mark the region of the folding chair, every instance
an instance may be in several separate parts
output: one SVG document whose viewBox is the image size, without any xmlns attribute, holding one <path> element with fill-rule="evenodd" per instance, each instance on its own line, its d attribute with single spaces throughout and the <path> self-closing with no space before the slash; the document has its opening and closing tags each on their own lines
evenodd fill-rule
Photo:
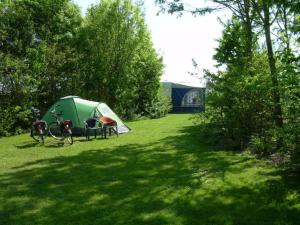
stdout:
<svg viewBox="0 0 300 225">
<path fill-rule="evenodd" d="M 117 122 L 109 117 L 105 116 L 101 116 L 99 120 L 102 126 L 102 136 L 103 138 L 103 134 L 106 139 L 107 137 L 107 132 L 109 132 L 109 136 L 113 135 L 112 134 L 112 130 L 117 136 L 119 135 L 118 130 Z"/>
</svg>

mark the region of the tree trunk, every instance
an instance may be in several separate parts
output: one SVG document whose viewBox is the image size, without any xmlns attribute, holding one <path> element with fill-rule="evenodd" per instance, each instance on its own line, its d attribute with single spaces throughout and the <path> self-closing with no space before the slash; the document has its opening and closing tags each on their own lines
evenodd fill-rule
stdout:
<svg viewBox="0 0 300 225">
<path fill-rule="evenodd" d="M 282 110 L 280 98 L 279 87 L 277 77 L 277 72 L 272 44 L 270 26 L 271 28 L 270 19 L 270 15 L 269 6 L 266 0 L 263 0 L 263 4 L 264 22 L 263 20 L 264 26 L 265 36 L 266 40 L 268 56 L 268 60 L 271 78 L 272 86 L 272 94 L 274 105 L 274 119 L 275 123 L 278 128 L 282 128 L 283 126 Z"/>
<path fill-rule="evenodd" d="M 250 14 L 250 4 L 249 0 L 244 0 L 244 7 L 245 19 L 244 23 L 246 35 L 246 56 L 250 59 L 249 62 L 251 61 L 253 50 L 253 41 L 252 24 L 252 20 Z"/>
<path fill-rule="evenodd" d="M 285 6 L 283 6 L 283 17 L 284 29 L 285 35 L 284 40 L 286 43 L 286 48 L 288 52 L 290 49 L 290 40 L 288 30 L 289 30 L 288 25 L 287 10 Z"/>
</svg>

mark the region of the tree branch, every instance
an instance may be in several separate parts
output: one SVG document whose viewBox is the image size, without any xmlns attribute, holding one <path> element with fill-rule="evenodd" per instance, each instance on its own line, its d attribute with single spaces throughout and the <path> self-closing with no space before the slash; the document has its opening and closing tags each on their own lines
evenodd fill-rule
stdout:
<svg viewBox="0 0 300 225">
<path fill-rule="evenodd" d="M 261 10 L 259 10 L 259 6 L 258 5 L 255 1 L 256 0 L 251 0 L 252 6 L 253 4 L 253 9 L 255 10 L 262 21 L 266 20 L 265 19 L 263 15 L 261 14 Z"/>
<path fill-rule="evenodd" d="M 280 8 L 278 8 L 275 14 L 274 19 L 270 22 L 270 26 L 274 23 L 278 15 L 280 10 L 278 9 Z"/>
</svg>

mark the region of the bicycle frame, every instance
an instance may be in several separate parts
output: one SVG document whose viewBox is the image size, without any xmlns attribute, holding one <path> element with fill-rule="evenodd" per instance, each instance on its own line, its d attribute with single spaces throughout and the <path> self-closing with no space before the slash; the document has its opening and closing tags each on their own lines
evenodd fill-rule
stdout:
<svg viewBox="0 0 300 225">
<path fill-rule="evenodd" d="M 61 110 L 58 114 L 56 108 L 60 105 L 56 105 L 52 111 L 51 110 L 52 115 L 55 119 L 55 122 L 51 123 L 50 125 L 50 129 L 49 129 L 51 136 L 55 138 L 56 139 L 62 140 L 66 138 L 66 136 L 70 144 L 73 144 L 72 129 L 71 131 L 72 125 L 72 121 L 70 120 L 64 120 L 63 116 L 63 112 Z"/>
<path fill-rule="evenodd" d="M 39 110 L 34 108 L 35 107 L 30 107 L 31 111 L 33 115 L 32 127 L 31 128 L 31 133 L 30 135 L 33 139 L 42 143 L 44 143 L 44 136 L 48 135 L 47 134 L 47 125 L 46 121 L 42 120 L 40 120 L 40 112 Z"/>
<path fill-rule="evenodd" d="M 55 119 L 58 126 L 60 126 L 61 130 L 61 131 L 65 131 L 71 129 L 72 125 L 72 121 L 70 120 L 64 120 L 63 117 L 63 113 L 61 110 L 60 113 L 57 113 L 56 111 L 56 107 L 60 106 L 58 105 L 53 108 L 55 109 L 51 111 L 52 115 Z"/>
</svg>

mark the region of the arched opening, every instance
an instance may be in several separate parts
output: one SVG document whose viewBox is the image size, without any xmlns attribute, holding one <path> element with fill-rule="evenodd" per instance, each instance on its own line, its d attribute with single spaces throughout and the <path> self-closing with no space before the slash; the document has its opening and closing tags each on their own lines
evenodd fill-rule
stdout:
<svg viewBox="0 0 300 225">
<path fill-rule="evenodd" d="M 184 96 L 182 100 L 181 105 L 183 107 L 198 107 L 202 105 L 203 104 L 200 91 L 197 89 L 193 89 L 189 91 L 188 91 Z"/>
</svg>

